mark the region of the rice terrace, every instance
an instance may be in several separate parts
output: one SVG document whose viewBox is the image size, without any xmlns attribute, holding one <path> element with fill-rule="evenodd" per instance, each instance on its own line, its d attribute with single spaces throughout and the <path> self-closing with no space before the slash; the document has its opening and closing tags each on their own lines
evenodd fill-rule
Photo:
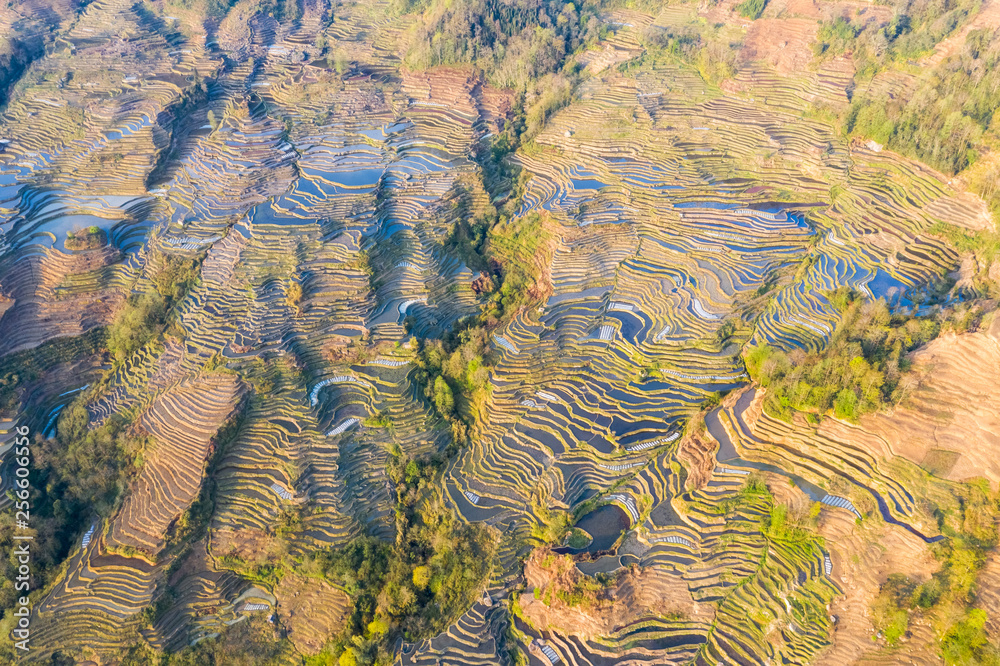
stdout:
<svg viewBox="0 0 1000 666">
<path fill-rule="evenodd" d="M 0 664 L 84 665 L 599 666 L 839 664 L 1000 664 L 1000 0 L 11 0 L 0 12 Z"/>
</svg>

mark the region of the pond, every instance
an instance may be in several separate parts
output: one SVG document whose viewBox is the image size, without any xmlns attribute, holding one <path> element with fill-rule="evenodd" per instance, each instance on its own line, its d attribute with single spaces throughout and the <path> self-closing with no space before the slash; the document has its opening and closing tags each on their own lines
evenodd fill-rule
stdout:
<svg viewBox="0 0 1000 666">
<path fill-rule="evenodd" d="M 555 549 L 555 552 L 562 554 L 576 554 L 584 552 L 592 553 L 611 549 L 623 533 L 631 527 L 630 519 L 624 510 L 614 504 L 608 504 L 600 507 L 582 517 L 574 526 L 590 534 L 593 540 L 587 547 L 574 549 L 566 547 Z"/>
<path fill-rule="evenodd" d="M 571 178 L 570 181 L 574 190 L 600 190 L 608 185 L 596 179 L 580 178 Z"/>
<path fill-rule="evenodd" d="M 584 574 L 590 576 L 594 576 L 599 573 L 608 574 L 612 573 L 624 567 L 639 563 L 639 558 L 633 555 L 627 554 L 622 556 L 614 555 L 604 555 L 593 561 L 589 561 L 578 562 L 576 566 L 579 571 Z"/>
<path fill-rule="evenodd" d="M 910 286 L 881 269 L 876 269 L 875 275 L 867 285 L 874 298 L 883 298 L 891 305 L 910 306 L 913 302 L 905 297 L 905 295 Z"/>
<path fill-rule="evenodd" d="M 622 336 L 633 344 L 637 344 L 637 336 L 649 327 L 643 322 L 644 317 L 640 318 L 640 316 L 633 312 L 621 311 L 613 311 L 608 313 L 608 317 L 618 320 L 621 324 L 620 328 Z"/>
</svg>

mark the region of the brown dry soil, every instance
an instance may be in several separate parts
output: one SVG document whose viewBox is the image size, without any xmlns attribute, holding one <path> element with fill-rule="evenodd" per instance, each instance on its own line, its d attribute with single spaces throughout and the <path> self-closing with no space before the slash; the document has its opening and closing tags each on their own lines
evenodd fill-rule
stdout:
<svg viewBox="0 0 1000 666">
<path fill-rule="evenodd" d="M 156 442 L 132 488 L 112 522 L 109 538 L 111 545 L 129 547 L 153 556 L 162 546 L 164 537 L 170 527 L 192 503 L 200 491 L 206 463 L 211 454 L 213 437 L 235 410 L 243 390 L 242 384 L 233 374 L 209 374 L 184 382 L 157 397 L 139 419 L 141 426 L 155 437 Z"/>
<path fill-rule="evenodd" d="M 871 618 L 871 607 L 888 576 L 893 573 L 901 573 L 923 583 L 940 567 L 925 542 L 903 528 L 888 524 L 860 527 L 849 513 L 841 511 L 822 511 L 819 532 L 826 542 L 833 565 L 832 576 L 843 592 L 830 606 L 830 613 L 837 618 L 831 637 L 832 645 L 817 658 L 817 663 L 844 664 L 859 663 L 872 659 L 888 658 L 883 663 L 939 664 L 934 634 L 931 628 L 914 617 L 911 622 L 910 634 L 888 655 L 883 644 L 872 640 L 875 633 Z"/>
<path fill-rule="evenodd" d="M 685 482 L 685 489 L 689 491 L 703 488 L 709 482 L 715 467 L 716 461 L 715 456 L 718 445 L 713 439 L 701 435 L 697 427 L 693 427 L 691 435 L 683 438 L 678 444 L 677 459 L 684 465 L 688 472 Z"/>
<path fill-rule="evenodd" d="M 944 335 L 912 354 L 915 381 L 909 397 L 892 412 L 865 416 L 857 426 L 825 417 L 815 432 L 823 437 L 866 451 L 882 461 L 901 455 L 942 478 L 957 481 L 986 476 L 995 488 L 1000 480 L 1000 466 L 996 455 L 1000 442 L 1000 316 L 974 333 Z M 940 567 L 927 544 L 907 530 L 875 520 L 858 525 L 850 514 L 840 511 L 822 511 L 818 530 L 830 550 L 834 579 L 844 592 L 831 604 L 830 613 L 837 618 L 831 638 L 833 644 L 817 658 L 817 663 L 941 664 L 934 628 L 917 614 L 912 615 L 909 632 L 899 645 L 891 649 L 875 637 L 870 608 L 890 573 L 900 573 L 923 583 Z M 978 581 L 977 604 L 992 616 L 988 628 L 994 638 L 1000 636 L 1000 553 L 991 553 Z M 779 480 L 767 479 L 778 499 L 801 511 L 802 494 Z M 755 427 L 763 397 L 760 393 L 745 416 L 751 428 Z M 796 419 L 796 433 L 813 428 L 802 419 Z M 697 436 L 682 445 L 699 452 Z"/>
<path fill-rule="evenodd" d="M 581 605 L 570 606 L 556 596 L 555 592 L 568 590 L 585 577 L 576 567 L 571 557 L 552 554 L 548 549 L 536 549 L 525 563 L 527 591 L 520 596 L 519 603 L 524 617 L 535 627 L 550 628 L 561 634 L 575 635 L 587 639 L 611 634 L 622 627 L 645 617 L 675 613 L 685 616 L 706 616 L 698 618 L 709 622 L 712 611 L 711 606 L 699 604 L 693 599 L 686 584 L 681 577 L 662 570 L 634 566 L 620 571 L 616 582 Z M 535 598 L 536 588 L 540 599 Z"/>
<path fill-rule="evenodd" d="M 104 248 L 71 254 L 50 249 L 9 266 L 0 266 L 0 293 L 3 297 L 2 318 L 0 322 L 0 356 L 31 348 L 58 337 L 81 335 L 95 327 L 109 324 L 125 297 L 123 293 L 110 288 L 74 295 L 61 295 L 56 288 L 68 277 L 94 271 L 112 264 L 120 259 L 120 253 L 115 247 Z"/>
<path fill-rule="evenodd" d="M 338 631 L 350 607 L 350 600 L 344 592 L 319 579 L 290 574 L 283 577 L 274 590 L 274 594 L 278 601 L 277 612 L 282 625 L 286 628 L 289 638 L 302 654 L 317 654 L 332 635 Z"/>
<path fill-rule="evenodd" d="M 249 528 L 237 530 L 222 527 L 213 529 L 211 536 L 211 550 L 217 556 L 233 556 L 252 563 L 261 564 L 273 559 L 282 555 L 281 546 L 275 537 L 262 530 Z"/>
<path fill-rule="evenodd" d="M 1000 462 L 996 453 L 1000 447 L 1000 316 L 987 329 L 970 334 L 941 336 L 913 354 L 915 374 L 919 382 L 903 405 L 890 414 L 880 414 L 863 418 L 860 424 L 862 429 L 877 436 L 886 446 L 888 452 L 910 459 L 936 475 L 949 480 L 962 481 L 977 477 L 986 477 L 995 488 L 1000 482 Z M 837 428 L 839 424 L 832 422 L 830 427 Z"/>
</svg>

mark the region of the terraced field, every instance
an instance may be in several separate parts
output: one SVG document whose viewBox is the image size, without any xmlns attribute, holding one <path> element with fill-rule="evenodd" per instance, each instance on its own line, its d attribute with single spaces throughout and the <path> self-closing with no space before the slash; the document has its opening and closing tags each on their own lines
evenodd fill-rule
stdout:
<svg viewBox="0 0 1000 666">
<path fill-rule="evenodd" d="M 306 657 L 375 664 L 364 646 L 391 640 L 392 659 L 402 664 L 609 664 L 936 663 L 942 631 L 914 620 L 904 643 L 889 642 L 869 612 L 892 573 L 923 584 L 945 569 L 934 557 L 957 533 L 948 516 L 964 515 L 966 483 L 982 477 L 993 494 L 997 481 L 1000 324 L 987 282 L 961 278 L 974 256 L 941 229 L 990 234 L 991 212 L 960 180 L 837 131 L 823 114 L 847 112 L 856 74 L 850 54 L 814 62 L 815 19 L 774 13 L 757 21 L 741 20 L 730 5 L 665 4 L 654 11 L 603 7 L 593 19 L 605 29 L 567 56 L 575 86 L 512 151 L 501 149 L 534 101 L 471 66 L 416 67 L 406 47 L 419 16 L 391 3 L 235 3 L 213 17 L 199 3 L 97 1 L 50 9 L 45 45 L 17 78 L 0 118 L 0 359 L 17 359 L 17 400 L 1 415 L 0 440 L 24 423 L 54 448 L 128 437 L 143 442 L 107 511 L 89 507 L 32 598 L 32 650 L 24 660 L 41 664 L 60 653 L 80 663 L 119 663 L 128 648 L 143 656 L 220 644 L 258 616 L 267 618 L 284 653 L 272 663 L 302 663 Z M 825 414 L 779 418 L 764 411 L 766 389 L 751 382 L 742 353 L 765 344 L 798 360 L 835 340 L 847 291 L 885 303 L 894 315 L 937 317 L 978 308 L 969 332 L 944 334 L 916 351 L 901 400 L 854 423 Z M 449 526 L 487 525 L 498 552 L 474 602 L 441 633 L 385 625 L 398 591 L 364 597 L 361 579 L 334 579 L 335 556 L 370 536 L 386 545 L 404 542 L 413 513 Z M 738 66 L 720 83 L 681 56 L 652 56 L 649 36 L 709 22 L 741 44 Z M 500 262 L 497 239 L 521 220 L 539 220 L 532 261 Z M 975 596 L 996 639 L 994 552 Z M 537 271 L 527 297 L 505 312 L 513 262 Z M 417 578 L 406 589 L 417 605 L 447 584 Z M 28 30 L 27 11 L 0 10 L 0 26 Z M 450 345 L 434 382 L 428 351 L 437 339 Z M 125 333 L 145 298 L 158 299 L 161 309 Z M 485 354 L 457 351 L 482 326 Z M 2 488 L 10 488 L 11 457 L 3 443 Z M 588 545 L 564 538 L 575 523 Z M 776 30 L 787 41 L 782 54 L 769 41 Z M 379 619 L 361 624 L 365 603 Z M 460 365 L 462 382 L 443 379 Z"/>
<path fill-rule="evenodd" d="M 239 391 L 236 378 L 228 375 L 209 376 L 205 380 L 181 384 L 159 396 L 138 421 L 154 438 L 156 443 L 120 512 L 111 525 L 108 536 L 108 546 L 113 549 L 133 549 L 154 555 L 161 549 L 163 536 L 168 528 L 190 505 L 195 498 L 201 485 L 211 439 L 231 414 L 236 404 Z"/>
</svg>

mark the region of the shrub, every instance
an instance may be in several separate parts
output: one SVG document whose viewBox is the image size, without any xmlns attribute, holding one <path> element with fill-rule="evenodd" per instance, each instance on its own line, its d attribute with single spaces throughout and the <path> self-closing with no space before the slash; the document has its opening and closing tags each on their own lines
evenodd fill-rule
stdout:
<svg viewBox="0 0 1000 666">
<path fill-rule="evenodd" d="M 917 158 L 939 169 L 953 174 L 972 166 L 982 148 L 989 145 L 995 127 L 994 112 L 1000 105 L 1000 33 L 983 30 L 974 30 L 969 33 L 962 51 L 941 63 L 935 71 L 921 79 L 921 84 L 913 93 L 894 99 L 881 92 L 856 95 L 843 126 L 846 133 L 872 138 L 894 150 Z M 980 187 L 996 207 L 996 189 Z M 860 36 L 850 44 L 865 43 Z M 934 43 L 928 43 L 924 49 L 928 50 Z"/>
<path fill-rule="evenodd" d="M 453 413 L 454 409 L 454 396 L 450 387 L 444 377 L 439 375 L 435 378 L 434 387 L 434 405 L 441 414 L 447 417 Z"/>
<path fill-rule="evenodd" d="M 365 663 L 390 656 L 393 644 L 400 637 L 415 640 L 439 633 L 460 616 L 481 592 L 491 570 L 496 547 L 492 534 L 486 526 L 457 524 L 446 511 L 430 507 L 414 512 L 409 511 L 409 502 L 415 501 L 415 490 L 425 483 L 424 473 L 435 468 L 412 460 L 403 465 L 404 469 L 414 463 L 417 473 L 412 476 L 400 474 L 401 459 L 395 456 L 390 475 L 397 484 L 397 514 L 404 518 L 396 523 L 399 530 L 396 543 L 390 544 L 373 537 L 359 537 L 341 549 L 326 551 L 315 556 L 323 575 L 344 588 L 351 597 L 353 608 L 342 635 L 336 640 L 344 650 Z"/>
<path fill-rule="evenodd" d="M 883 593 L 877 599 L 873 607 L 872 621 L 877 630 L 881 631 L 888 645 L 895 646 L 906 633 L 909 626 L 909 613 L 897 605 L 890 595 Z"/>
<path fill-rule="evenodd" d="M 293 281 L 286 287 L 285 294 L 285 301 L 288 306 L 294 308 L 301 313 L 303 296 L 303 287 L 297 282 Z"/>
<path fill-rule="evenodd" d="M 941 642 L 941 655 L 947 664 L 1000 664 L 1000 651 L 996 646 L 991 644 L 985 631 L 987 615 L 983 610 L 975 608 L 967 611 L 965 617 L 946 632 Z"/>
<path fill-rule="evenodd" d="M 747 371 L 757 383 L 769 390 L 764 406 L 770 414 L 788 420 L 794 411 L 823 414 L 832 409 L 837 417 L 852 421 L 865 414 L 902 400 L 908 388 L 903 376 L 909 367 L 908 352 L 935 337 L 941 328 L 936 320 L 905 315 L 892 315 L 884 303 L 855 300 L 848 305 L 830 341 L 822 351 L 811 353 L 800 351 L 786 353 L 765 345 L 750 348 L 743 354 Z"/>
<path fill-rule="evenodd" d="M 471 64 L 480 68 L 496 87 L 526 90 L 534 80 L 560 69 L 567 55 L 597 41 L 602 33 L 595 6 L 566 3 L 561 0 L 543 0 L 535 3 L 524 0 L 496 3 L 485 0 L 432 0 L 412 34 L 405 60 L 410 67 L 423 68 L 452 64 Z"/>
<path fill-rule="evenodd" d="M 121 363 L 138 350 L 156 338 L 165 321 L 166 309 L 165 299 L 156 292 L 148 292 L 129 297 L 124 307 L 118 312 L 109 329 L 107 345 L 109 351 L 116 361 Z"/>
<path fill-rule="evenodd" d="M 412 580 L 414 587 L 418 590 L 423 590 L 427 588 L 431 579 L 431 570 L 427 565 L 422 565 L 414 568 L 412 575 Z"/>
<path fill-rule="evenodd" d="M 751 20 L 755 20 L 761 16 L 767 4 L 767 0 L 744 0 L 736 6 L 736 11 L 743 17 Z"/>
</svg>

